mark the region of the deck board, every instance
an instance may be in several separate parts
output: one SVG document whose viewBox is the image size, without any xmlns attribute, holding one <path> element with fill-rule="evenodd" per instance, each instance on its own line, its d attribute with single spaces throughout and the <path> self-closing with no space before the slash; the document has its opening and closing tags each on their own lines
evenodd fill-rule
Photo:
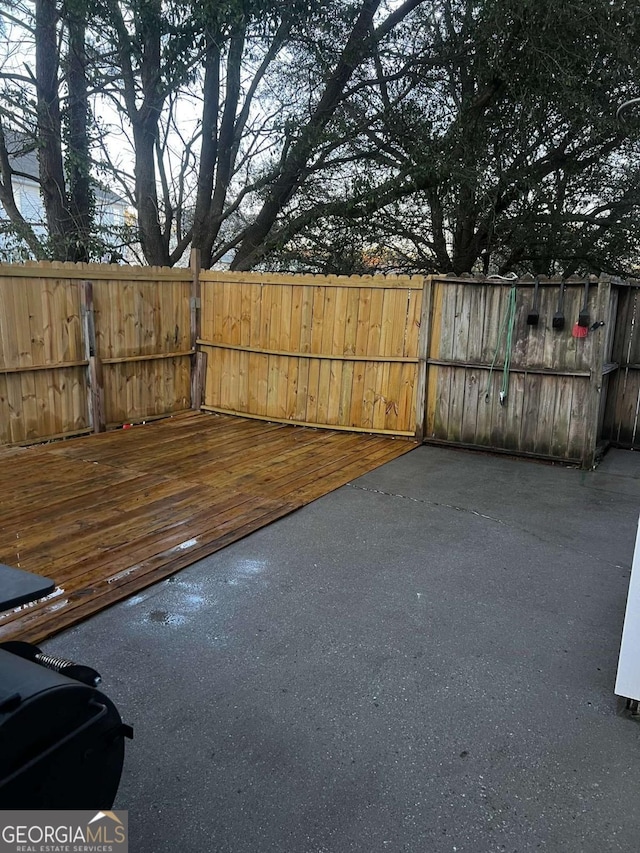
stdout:
<svg viewBox="0 0 640 853">
<path fill-rule="evenodd" d="M 0 562 L 54 578 L 58 589 L 49 599 L 0 615 L 0 640 L 17 638 L 37 642 L 164 578 L 411 449 L 416 445 L 405 439 L 283 425 L 219 415 L 187 413 L 139 427 L 27 448 L 0 448 Z"/>
</svg>

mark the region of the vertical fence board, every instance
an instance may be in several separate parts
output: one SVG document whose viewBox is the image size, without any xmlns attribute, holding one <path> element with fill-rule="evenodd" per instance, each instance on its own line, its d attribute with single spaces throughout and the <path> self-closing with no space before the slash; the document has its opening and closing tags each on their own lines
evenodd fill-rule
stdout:
<svg viewBox="0 0 640 853">
<path fill-rule="evenodd" d="M 476 444 L 478 421 L 481 416 L 478 411 L 480 400 L 481 389 L 479 387 L 479 379 L 478 372 L 473 370 L 465 371 L 463 378 L 465 384 L 464 397 L 466 404 L 462 412 L 460 431 L 461 441 L 465 444 Z"/>
<path fill-rule="evenodd" d="M 89 281 L 81 281 L 80 289 L 85 357 L 88 362 L 87 375 L 87 388 L 89 408 L 89 422 L 95 434 L 105 430 L 104 387 L 103 374 L 101 361 L 97 353 L 97 345 L 93 291 L 93 284 Z"/>
<path fill-rule="evenodd" d="M 599 438 L 598 431 L 600 409 L 603 398 L 604 380 L 603 376 L 604 352 L 607 340 L 606 323 L 610 318 L 611 297 L 610 299 L 611 284 L 609 276 L 601 275 L 597 287 L 595 313 L 597 318 L 602 318 L 604 325 L 594 330 L 591 334 L 590 346 L 587 351 L 591 362 L 590 366 L 591 370 L 589 396 L 587 400 L 586 413 L 585 438 L 582 462 L 584 467 L 590 467 L 595 463 L 597 443 Z"/>
<path fill-rule="evenodd" d="M 298 358 L 298 385 L 294 410 L 291 418 L 293 421 L 306 422 L 306 410 L 309 391 L 310 359 L 306 358 Z"/>
<path fill-rule="evenodd" d="M 201 253 L 199 249 L 192 249 L 190 259 L 191 288 L 190 293 L 190 334 L 189 343 L 192 354 L 190 360 L 190 404 L 192 409 L 199 410 L 202 403 L 204 388 L 204 365 L 202 359 L 197 351 L 197 342 L 201 335 L 202 299 L 202 295 L 200 283 Z M 179 301 L 176 300 L 175 309 L 179 312 Z"/>
<path fill-rule="evenodd" d="M 318 399 L 320 372 L 320 359 L 308 359 L 309 367 L 308 390 L 308 396 L 306 408 L 306 415 L 303 422 L 312 423 L 319 423 L 318 410 Z"/>
<path fill-rule="evenodd" d="M 371 307 L 372 289 L 364 287 L 359 290 L 359 299 L 355 351 L 355 355 L 362 356 L 367 354 L 367 346 L 371 313 Z"/>
<path fill-rule="evenodd" d="M 340 355 L 344 354 L 347 317 L 347 299 L 348 291 L 346 288 L 340 289 L 334 289 L 334 311 L 333 334 L 329 347 L 326 351 Z"/>
<path fill-rule="evenodd" d="M 351 288 L 346 290 L 346 310 L 345 327 L 342 350 L 343 354 L 348 355 L 354 355 L 356 352 L 356 347 L 358 324 L 360 301 L 360 289 L 356 288 Z"/>
<path fill-rule="evenodd" d="M 420 302 L 415 292 L 409 293 L 409 304 L 407 312 L 407 328 L 405 336 L 404 356 L 409 351 L 416 351 L 419 360 L 417 370 L 410 376 L 405 368 L 403 379 L 403 394 L 401 394 L 401 423 L 409 422 L 411 408 L 413 404 L 415 421 L 415 439 L 423 442 L 427 420 L 427 403 L 426 397 L 427 381 L 427 361 L 429 352 L 432 315 L 433 282 L 431 277 L 426 277 L 423 283 Z"/>
<path fill-rule="evenodd" d="M 636 280 L 629 286 L 617 286 L 617 316 L 612 339 L 606 339 L 611 351 L 608 353 L 613 363 L 620 365 L 615 372 L 610 374 L 606 408 L 604 414 L 603 437 L 622 447 L 635 448 L 640 447 L 640 434 L 638 430 L 640 407 L 640 336 L 638 332 L 640 299 L 640 287 Z"/>
<path fill-rule="evenodd" d="M 442 328 L 442 306 L 445 284 L 432 278 L 431 283 L 431 291 L 432 307 L 429 325 L 427 353 L 427 359 L 437 358 L 440 351 L 440 340 Z M 431 437 L 435 437 L 437 432 L 436 421 L 436 416 L 438 409 L 438 399 L 439 381 L 438 368 L 430 365 L 427 370 L 426 385 L 426 402 L 425 435 Z"/>
</svg>

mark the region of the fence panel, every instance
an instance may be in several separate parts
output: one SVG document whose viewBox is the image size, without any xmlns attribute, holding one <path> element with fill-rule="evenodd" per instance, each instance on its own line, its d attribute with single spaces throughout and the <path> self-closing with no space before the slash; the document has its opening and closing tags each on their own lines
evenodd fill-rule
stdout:
<svg viewBox="0 0 640 853">
<path fill-rule="evenodd" d="M 433 283 L 431 325 L 428 365 L 426 438 L 442 442 L 495 449 L 587 463 L 594 450 L 595 426 L 592 403 L 598 358 L 602 349 L 602 332 L 597 330 L 580 339 L 571 335 L 584 299 L 584 282 L 572 281 L 565 284 L 563 310 L 565 321 L 563 330 L 553 329 L 553 317 L 557 312 L 561 281 L 540 281 L 538 325 L 527 325 L 527 317 L 533 306 L 534 282 L 518 282 L 516 289 L 516 309 L 506 398 L 501 402 L 506 345 L 506 319 L 511 283 L 437 278 Z M 596 319 L 598 287 L 595 281 L 589 287 L 588 307 L 591 323 Z"/>
<path fill-rule="evenodd" d="M 200 346 L 208 352 L 204 409 L 292 423 L 402 435 L 415 435 L 419 419 L 416 395 L 420 361 L 418 352 L 423 291 L 423 277 L 336 277 L 201 273 L 202 313 Z"/>
<path fill-rule="evenodd" d="M 86 366 L 82 337 L 80 302 L 77 286 L 66 278 L 64 270 L 57 268 L 46 269 L 46 276 L 35 266 L 29 268 L 28 278 L 19 274 L 24 268 L 0 267 L 0 443 L 27 443 L 45 436 L 59 436 L 89 431 L 85 378 Z"/>
<path fill-rule="evenodd" d="M 51 438 L 70 436 L 180 411 L 190 407 L 190 357 L 193 351 L 191 328 L 191 271 L 185 270 L 41 262 L 22 265 L 0 265 L 0 443 L 25 444 Z M 101 406 L 92 406 L 92 398 L 99 393 Z M 101 412 L 102 422 L 96 422 L 96 413 Z"/>
<path fill-rule="evenodd" d="M 104 389 L 104 405 L 106 426 L 111 427 L 127 421 L 143 420 L 187 409 L 190 405 L 190 358 L 192 353 L 190 337 L 190 303 L 191 281 L 190 271 L 150 268 L 147 281 L 129 277 L 126 267 L 117 269 L 117 277 L 93 281 L 93 290 L 96 336 L 96 354 L 102 365 Z"/>
</svg>

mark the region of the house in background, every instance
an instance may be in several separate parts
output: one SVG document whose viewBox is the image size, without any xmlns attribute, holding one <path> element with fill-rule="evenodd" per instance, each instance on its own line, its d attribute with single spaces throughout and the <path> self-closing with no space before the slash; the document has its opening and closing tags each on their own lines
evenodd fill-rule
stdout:
<svg viewBox="0 0 640 853">
<path fill-rule="evenodd" d="M 7 134 L 6 142 L 10 165 L 13 171 L 12 183 L 16 205 L 22 216 L 32 227 L 37 237 L 45 239 L 47 234 L 45 211 L 40 192 L 38 158 L 35 150 L 24 151 L 24 141 L 16 135 L 11 137 Z M 126 200 L 94 182 L 96 233 L 106 243 L 107 251 L 103 261 L 135 261 L 134 257 L 129 258 L 129 250 L 123 243 L 122 233 L 125 226 L 136 227 L 135 211 Z M 6 213 L 0 204 L 0 262 L 18 262 L 24 260 L 29 253 L 24 242 L 17 237 Z"/>
</svg>

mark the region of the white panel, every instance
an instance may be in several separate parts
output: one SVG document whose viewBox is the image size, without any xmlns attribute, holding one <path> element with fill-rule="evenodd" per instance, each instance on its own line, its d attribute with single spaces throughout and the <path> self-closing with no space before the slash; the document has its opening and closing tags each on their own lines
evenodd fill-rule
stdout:
<svg viewBox="0 0 640 853">
<path fill-rule="evenodd" d="M 640 700 L 640 522 L 639 522 L 632 567 L 626 611 L 619 660 L 615 691 L 617 695 L 631 699 Z"/>
</svg>

